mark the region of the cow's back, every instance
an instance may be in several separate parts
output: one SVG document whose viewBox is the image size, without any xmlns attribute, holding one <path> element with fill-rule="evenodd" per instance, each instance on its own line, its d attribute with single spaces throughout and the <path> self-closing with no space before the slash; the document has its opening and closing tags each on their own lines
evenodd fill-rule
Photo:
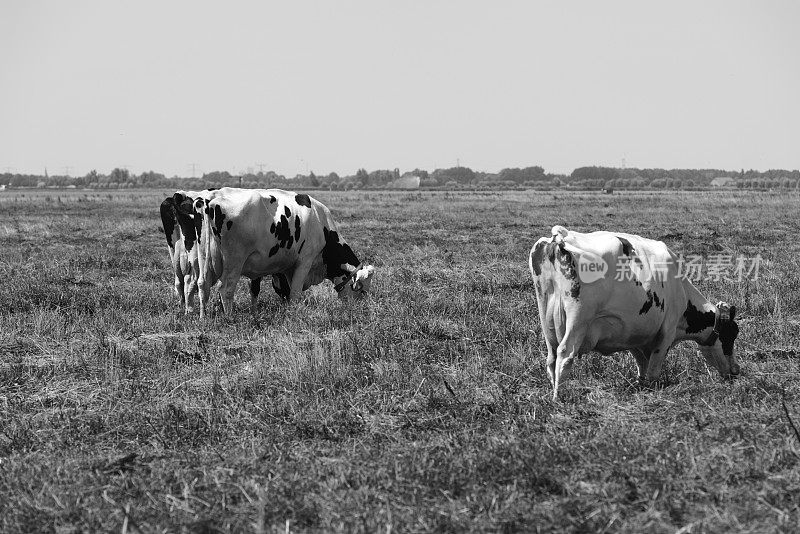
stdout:
<svg viewBox="0 0 800 534">
<path fill-rule="evenodd" d="M 326 208 L 309 196 L 276 189 L 225 190 L 208 204 L 206 212 L 213 239 L 218 247 L 217 256 L 224 269 L 224 264 L 232 261 L 241 263 L 242 275 L 255 278 L 273 274 L 290 272 L 301 258 L 319 255 L 324 245 L 321 222 L 326 216 Z"/>
<path fill-rule="evenodd" d="M 677 308 L 684 300 L 674 255 L 664 243 L 629 234 L 602 231 L 584 234 L 570 231 L 555 239 L 540 239 L 531 251 L 530 262 L 543 323 L 563 335 L 567 315 L 589 328 L 594 324 L 596 333 L 589 349 L 611 352 L 642 343 L 652 338 L 669 318 L 683 311 Z"/>
</svg>

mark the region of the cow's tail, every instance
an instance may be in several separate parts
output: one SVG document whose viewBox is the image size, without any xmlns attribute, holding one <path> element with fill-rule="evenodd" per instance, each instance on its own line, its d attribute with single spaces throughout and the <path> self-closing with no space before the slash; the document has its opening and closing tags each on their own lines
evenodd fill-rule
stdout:
<svg viewBox="0 0 800 534">
<path fill-rule="evenodd" d="M 201 315 L 204 315 L 205 309 L 209 299 L 211 288 L 216 281 L 216 273 L 214 267 L 214 257 L 217 253 L 217 249 L 212 230 L 212 223 L 209 216 L 210 208 L 208 200 L 203 200 L 201 207 L 195 207 L 196 216 L 202 216 L 202 222 L 200 226 L 200 235 L 198 241 L 198 265 L 199 269 L 198 278 L 198 286 L 200 297 Z"/>
<path fill-rule="evenodd" d="M 177 220 L 175 204 L 172 197 L 168 197 L 160 204 L 160 212 L 163 228 L 167 243 L 171 251 L 174 250 L 176 235 Z"/>
</svg>

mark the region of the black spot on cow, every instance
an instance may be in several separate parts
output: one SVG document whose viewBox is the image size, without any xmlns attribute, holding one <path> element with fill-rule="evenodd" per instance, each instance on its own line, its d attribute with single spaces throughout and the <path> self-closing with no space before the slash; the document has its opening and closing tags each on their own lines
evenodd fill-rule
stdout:
<svg viewBox="0 0 800 534">
<path fill-rule="evenodd" d="M 555 265 L 558 261 L 558 266 L 561 272 L 571 283 L 570 289 L 564 294 L 578 300 L 580 292 L 580 284 L 575 266 L 574 259 L 572 255 L 569 251 L 565 250 L 563 246 L 553 242 L 540 242 L 535 245 L 531 255 L 531 264 L 536 275 L 541 275 L 541 266 L 546 259 Z"/>
<path fill-rule="evenodd" d="M 211 188 L 206 189 L 209 191 L 215 191 L 219 189 L 220 188 L 213 187 Z"/>
<path fill-rule="evenodd" d="M 342 268 L 342 265 L 347 264 L 354 266 L 359 266 L 359 261 L 347 243 L 341 242 L 338 233 L 323 226 L 323 232 L 325 239 L 325 244 L 322 252 L 323 262 L 326 267 L 326 277 L 331 280 L 339 276 L 349 274 L 349 272 Z"/>
<path fill-rule="evenodd" d="M 193 208 L 194 199 L 180 193 L 175 193 L 172 198 L 174 210 L 175 218 L 183 236 L 184 245 L 186 252 L 191 251 L 200 234 L 200 230 L 202 223 L 202 217 L 194 213 Z"/>
<path fill-rule="evenodd" d="M 571 286 L 569 291 L 564 293 L 575 299 L 578 299 L 580 292 L 580 284 L 573 255 L 562 246 L 558 246 L 558 258 L 560 271 L 565 278 L 571 281 Z"/>
<path fill-rule="evenodd" d="M 270 202 L 270 204 L 275 203 L 277 198 L 272 195 L 269 196 Z"/>
<path fill-rule="evenodd" d="M 311 206 L 310 197 L 306 194 L 296 194 L 295 198 L 295 202 L 299 205 L 304 207 L 311 208 Z"/>
<path fill-rule="evenodd" d="M 287 219 L 291 217 L 291 211 L 288 206 L 286 206 L 284 207 L 285 215 Z"/>
<path fill-rule="evenodd" d="M 306 241 L 304 239 L 300 246 L 298 250 L 298 253 L 299 255 L 302 251 L 304 245 Z"/>
<path fill-rule="evenodd" d="M 230 230 L 233 224 L 233 223 L 234 222 L 229 220 L 227 223 L 227 229 Z"/>
<path fill-rule="evenodd" d="M 541 266 L 544 260 L 544 255 L 548 242 L 541 241 L 536 243 L 531 253 L 531 265 L 536 275 L 541 275 Z"/>
<path fill-rule="evenodd" d="M 301 230 L 301 226 L 300 217 L 296 215 L 295 220 L 295 231 L 294 238 L 296 242 L 299 242 L 299 238 Z"/>
<path fill-rule="evenodd" d="M 654 294 L 651 290 L 647 290 L 646 295 L 647 299 L 644 303 L 639 311 L 639 315 L 645 314 L 649 312 L 652 307 L 654 303 Z"/>
<path fill-rule="evenodd" d="M 270 227 L 270 232 L 274 235 L 278 242 L 276 246 L 280 248 L 285 248 L 290 249 L 294 241 L 291 230 L 291 227 L 287 215 L 281 215 L 280 219 L 277 223 L 273 221 Z"/>
<path fill-rule="evenodd" d="M 226 216 L 222 211 L 219 205 L 215 205 L 211 218 L 214 221 L 215 225 L 212 229 L 214 233 L 217 237 L 220 237 L 222 227 L 224 223 Z"/>
<path fill-rule="evenodd" d="M 173 232 L 177 223 L 177 219 L 175 205 L 173 197 L 168 197 L 160 204 L 160 212 L 163 228 L 169 248 L 175 249 L 172 237 Z"/>
<path fill-rule="evenodd" d="M 691 301 L 688 301 L 688 304 L 684 314 L 687 321 L 686 333 L 696 333 L 714 326 L 715 320 L 715 313 L 712 311 L 702 312 L 697 309 Z"/>
<path fill-rule="evenodd" d="M 656 292 L 654 291 L 653 293 L 655 306 L 661 310 L 662 311 L 664 311 L 665 301 L 664 299 L 660 299 Z"/>
<path fill-rule="evenodd" d="M 202 215 L 198 214 L 193 214 L 192 217 L 195 229 L 195 232 L 198 239 L 201 237 L 202 228 L 202 224 L 203 220 Z"/>
<path fill-rule="evenodd" d="M 271 257 L 277 253 L 280 248 L 280 243 L 276 243 L 270 250 L 269 253 L 269 257 Z"/>
<path fill-rule="evenodd" d="M 625 238 L 618 236 L 617 237 L 621 242 L 623 249 L 623 253 L 627 256 L 631 256 L 631 252 L 634 250 L 632 244 Z"/>
</svg>

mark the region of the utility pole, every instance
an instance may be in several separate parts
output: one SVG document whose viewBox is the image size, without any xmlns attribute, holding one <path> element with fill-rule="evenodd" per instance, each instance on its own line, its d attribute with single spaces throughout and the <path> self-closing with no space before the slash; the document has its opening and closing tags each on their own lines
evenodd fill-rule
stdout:
<svg viewBox="0 0 800 534">
<path fill-rule="evenodd" d="M 195 178 L 196 176 L 196 168 L 198 164 L 194 163 L 189 163 L 191 164 L 187 164 L 191 167 L 192 173 L 192 178 Z"/>
<path fill-rule="evenodd" d="M 259 169 L 259 173 L 262 174 L 263 174 L 263 170 L 265 166 L 265 164 L 263 163 L 257 163 L 255 164 Z"/>
<path fill-rule="evenodd" d="M 68 177 L 70 176 L 70 172 L 71 168 L 70 166 L 65 166 L 64 169 L 64 175 Z"/>
</svg>

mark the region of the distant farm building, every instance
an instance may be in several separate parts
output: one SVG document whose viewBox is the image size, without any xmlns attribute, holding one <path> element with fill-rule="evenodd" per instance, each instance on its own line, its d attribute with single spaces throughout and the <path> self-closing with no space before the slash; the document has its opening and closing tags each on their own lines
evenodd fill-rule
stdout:
<svg viewBox="0 0 800 534">
<path fill-rule="evenodd" d="M 5 190 L 6 188 L 6 184 L 0 184 L 0 191 Z"/>
<path fill-rule="evenodd" d="M 388 184 L 388 187 L 392 188 L 401 189 L 419 189 L 420 185 L 420 177 L 409 173 L 402 176 L 396 180 Z"/>
<path fill-rule="evenodd" d="M 718 177 L 713 179 L 709 184 L 713 187 L 736 187 L 736 179 L 729 177 Z"/>
</svg>

